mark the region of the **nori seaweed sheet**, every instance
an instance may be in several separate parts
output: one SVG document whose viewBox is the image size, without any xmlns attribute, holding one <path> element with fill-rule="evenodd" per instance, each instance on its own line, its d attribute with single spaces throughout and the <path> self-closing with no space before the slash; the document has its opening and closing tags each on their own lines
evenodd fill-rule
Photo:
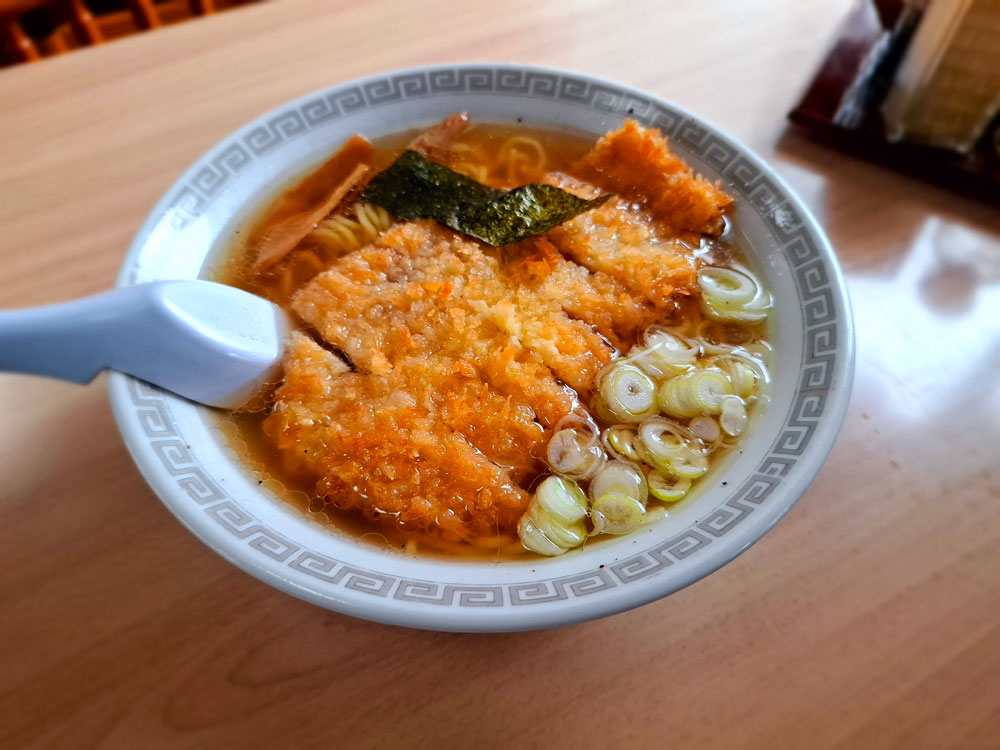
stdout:
<svg viewBox="0 0 1000 750">
<path fill-rule="evenodd" d="M 497 247 L 543 233 L 589 209 L 599 206 L 612 196 L 605 195 L 592 200 L 583 199 L 552 185 L 535 183 L 504 191 L 486 186 L 443 165 L 431 161 L 416 151 L 407 150 L 388 168 L 371 180 L 363 194 L 363 200 L 381 206 L 394 215 L 407 219 L 432 218 L 451 228 L 469 235 Z"/>
</svg>

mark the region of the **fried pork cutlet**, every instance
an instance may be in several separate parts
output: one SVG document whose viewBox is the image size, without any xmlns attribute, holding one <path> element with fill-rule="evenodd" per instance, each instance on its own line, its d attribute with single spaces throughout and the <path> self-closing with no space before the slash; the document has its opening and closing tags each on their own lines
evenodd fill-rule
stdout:
<svg viewBox="0 0 1000 750">
<path fill-rule="evenodd" d="M 641 127 L 635 120 L 626 120 L 623 127 L 602 137 L 574 168 L 575 172 L 604 190 L 614 192 L 645 207 L 676 235 L 686 232 L 715 235 L 723 229 L 722 216 L 732 200 L 721 188 L 695 174 L 687 164 L 670 150 L 667 140 L 658 130 Z"/>
<path fill-rule="evenodd" d="M 346 274 L 347 269 L 342 267 L 323 274 L 300 292 L 295 301 L 295 311 L 319 331 L 324 339 L 343 350 L 362 371 L 387 374 L 402 357 L 433 353 L 450 356 L 501 392 L 528 406 L 545 424 L 553 425 L 574 407 L 574 398 L 571 391 L 558 382 L 539 357 L 485 319 L 459 305 L 448 304 L 448 293 L 455 286 L 447 276 L 431 281 L 381 281 L 366 283 Z M 386 258 L 398 260 L 394 251 L 384 247 L 360 249 L 350 261 L 354 263 L 381 261 Z"/>
<path fill-rule="evenodd" d="M 613 191 L 617 197 L 553 229 L 547 236 L 563 255 L 594 273 L 607 274 L 633 294 L 653 305 L 662 315 L 675 309 L 679 299 L 697 292 L 697 261 L 688 243 L 696 242 L 700 234 L 717 234 L 723 226 L 723 214 L 731 199 L 716 186 L 697 176 L 669 148 L 666 140 L 655 130 L 644 128 L 629 119 L 621 129 L 607 134 L 573 167 L 577 178 L 551 173 L 546 181 L 590 199 L 602 191 Z M 643 305 L 631 301 L 632 310 L 641 310 Z M 623 337 L 620 321 L 613 333 Z M 638 315 L 635 320 L 649 320 Z"/>
<path fill-rule="evenodd" d="M 496 259 L 485 254 L 479 245 L 431 222 L 412 222 L 389 231 L 372 245 L 343 257 L 298 294 L 293 302 L 295 311 L 333 345 L 341 347 L 359 367 L 376 372 L 389 372 L 400 356 L 422 352 L 446 352 L 470 364 L 475 371 L 498 390 L 530 406 L 544 423 L 553 425 L 573 408 L 573 397 L 552 374 L 585 395 L 591 391 L 597 371 L 613 356 L 613 350 L 585 323 L 569 318 L 556 303 L 539 297 L 529 289 L 508 283 Z"/>
<path fill-rule="evenodd" d="M 531 289 L 537 295 L 560 306 L 570 316 L 590 325 L 620 350 L 626 350 L 634 341 L 636 334 L 655 322 L 663 314 L 648 299 L 630 289 L 613 276 L 602 271 L 592 271 L 563 256 L 547 237 L 543 236 L 527 240 L 503 251 L 505 275 L 513 283 Z"/>
<path fill-rule="evenodd" d="M 284 381 L 277 391 L 274 410 L 264 425 L 280 450 L 297 453 L 300 462 L 318 476 L 317 491 L 341 508 L 360 508 L 375 516 L 390 516 L 407 528 L 426 529 L 437 526 L 463 536 L 513 530 L 530 497 L 517 486 L 513 472 L 492 462 L 450 425 L 453 405 L 445 402 L 450 398 L 475 399 L 473 393 L 450 394 L 438 389 L 438 380 L 404 364 L 385 375 L 357 373 L 303 334 L 295 334 L 286 359 Z M 464 420 L 470 403 L 458 410 L 458 424 Z M 495 407 L 488 399 L 483 410 Z"/>
<path fill-rule="evenodd" d="M 572 409 L 572 396 L 540 361 L 513 367 L 497 344 L 506 345 L 508 337 L 492 328 L 487 330 L 488 337 L 483 341 L 456 329 L 465 322 L 454 318 L 441 295 L 444 281 L 428 282 L 425 275 L 414 281 L 384 281 L 386 277 L 402 279 L 416 274 L 412 265 L 393 248 L 374 246 L 352 252 L 302 290 L 295 300 L 295 310 L 330 343 L 346 352 L 360 372 L 388 378 L 422 399 L 422 406 L 439 411 L 442 419 L 494 462 L 518 468 L 519 475 L 527 475 L 537 468 L 536 456 L 543 454 L 544 431 L 535 421 L 534 403 L 546 416 L 557 421 Z M 490 373 L 508 389 L 498 394 L 483 378 Z M 486 367 L 478 368 L 473 364 L 476 354 L 486 356 Z M 522 397 L 535 395 L 530 385 L 538 385 L 540 393 L 530 400 Z M 445 271 L 448 259 L 442 255 L 436 258 Z"/>
<path fill-rule="evenodd" d="M 654 306 L 662 315 L 675 309 L 677 298 L 693 294 L 697 289 L 697 260 L 687 245 L 672 235 L 647 211 L 622 197 L 615 197 L 599 207 L 584 213 L 550 231 L 546 236 L 566 257 L 594 273 L 603 273 L 618 281 L 625 289 Z M 594 190 L 560 175 L 550 175 L 549 182 L 583 195 Z"/>
</svg>

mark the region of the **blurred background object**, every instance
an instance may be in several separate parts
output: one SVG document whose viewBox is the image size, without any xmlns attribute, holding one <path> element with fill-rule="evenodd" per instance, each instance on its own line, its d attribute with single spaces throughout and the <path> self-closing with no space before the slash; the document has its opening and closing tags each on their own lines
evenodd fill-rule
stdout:
<svg viewBox="0 0 1000 750">
<path fill-rule="evenodd" d="M 986 200 L 1000 204 L 1000 0 L 860 0 L 846 20 L 831 51 L 789 119 L 808 128 L 830 144 Z"/>
<path fill-rule="evenodd" d="M 252 0 L 87 0 L 0 0 L 0 67 L 39 60 L 45 57 L 100 43 L 256 1 Z"/>
<path fill-rule="evenodd" d="M 893 140 L 905 139 L 968 153 L 1000 110 L 1000 0 L 935 0 L 926 10 L 897 73 L 891 90 L 882 107 L 888 137 Z"/>
</svg>

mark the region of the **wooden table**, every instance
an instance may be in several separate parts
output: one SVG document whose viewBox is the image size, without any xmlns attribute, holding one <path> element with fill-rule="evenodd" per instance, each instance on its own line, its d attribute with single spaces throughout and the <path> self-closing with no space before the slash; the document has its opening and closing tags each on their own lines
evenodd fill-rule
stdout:
<svg viewBox="0 0 1000 750">
<path fill-rule="evenodd" d="M 232 129 L 285 100 L 350 77 L 417 63 L 487 59 L 548 64 L 598 74 L 651 91 L 700 113 L 762 153 L 802 192 L 830 233 L 849 280 L 858 327 L 858 367 L 851 410 L 830 461 L 800 503 L 766 539 L 718 573 L 663 601 L 615 617 L 554 631 L 494 636 L 428 633 L 377 625 L 327 612 L 273 590 L 226 563 L 182 529 L 146 488 L 116 434 L 102 381 L 86 387 L 0 375 L 0 746 L 6 748 L 603 747 L 981 750 L 1000 747 L 1000 228 L 995 210 L 824 149 L 786 131 L 784 119 L 847 8 L 847 1 L 587 2 L 308 2 L 281 0 L 0 72 L 0 306 L 25 306 L 73 297 L 108 288 L 130 238 L 158 197 L 194 158 Z"/>
</svg>

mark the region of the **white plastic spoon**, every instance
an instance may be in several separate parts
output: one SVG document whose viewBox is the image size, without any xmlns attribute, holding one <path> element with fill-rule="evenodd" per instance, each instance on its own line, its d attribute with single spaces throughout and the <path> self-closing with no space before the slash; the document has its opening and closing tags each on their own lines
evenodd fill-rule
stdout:
<svg viewBox="0 0 1000 750">
<path fill-rule="evenodd" d="M 209 281 L 181 280 L 134 285 L 59 305 L 0 312 L 0 371 L 41 375 L 86 384 L 107 368 L 127 373 L 200 403 L 223 408 L 238 408 L 277 376 L 289 328 L 285 312 L 267 300 L 238 289 Z"/>
</svg>

